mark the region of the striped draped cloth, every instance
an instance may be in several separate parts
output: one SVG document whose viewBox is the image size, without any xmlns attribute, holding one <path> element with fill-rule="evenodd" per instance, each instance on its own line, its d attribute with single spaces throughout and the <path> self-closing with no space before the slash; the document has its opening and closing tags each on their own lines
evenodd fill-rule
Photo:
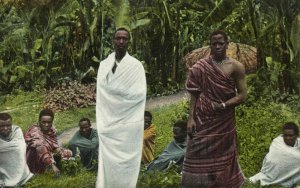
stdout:
<svg viewBox="0 0 300 188">
<path fill-rule="evenodd" d="M 34 124 L 34 125 L 30 127 L 28 131 L 24 134 L 25 141 L 27 145 L 26 153 L 27 163 L 31 172 L 35 174 L 43 174 L 46 170 L 51 164 L 56 163 L 54 157 L 54 155 L 58 155 L 57 156 L 62 158 L 63 159 L 67 159 L 72 156 L 72 154 L 71 150 L 61 148 L 58 143 L 56 129 L 52 126 L 46 133 L 42 131 L 38 124 Z"/>
<path fill-rule="evenodd" d="M 231 188 L 240 187 L 244 181 L 244 177 L 239 167 L 237 156 L 235 112 L 234 108 L 227 108 L 220 111 L 216 111 L 213 109 L 212 102 L 216 102 L 220 103 L 228 100 L 236 95 L 235 82 L 231 77 L 225 74 L 220 68 L 213 64 L 210 57 L 207 59 L 202 59 L 195 64 L 190 71 L 186 83 L 186 90 L 196 97 L 196 101 L 194 109 L 194 119 L 196 122 L 196 131 L 193 138 L 189 138 L 183 166 L 182 183 L 183 188 L 203 187 L 220 188 Z M 229 61 L 236 61 L 230 58 Z"/>
</svg>

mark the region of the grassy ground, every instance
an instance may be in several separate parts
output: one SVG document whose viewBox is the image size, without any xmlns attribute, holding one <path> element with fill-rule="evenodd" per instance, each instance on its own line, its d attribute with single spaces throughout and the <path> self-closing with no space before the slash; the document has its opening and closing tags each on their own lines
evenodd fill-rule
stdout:
<svg viewBox="0 0 300 188">
<path fill-rule="evenodd" d="M 26 93 L 22 92 L 17 95 L 13 96 L 14 95 L 2 97 L 0 99 L 0 111 L 4 111 L 9 112 L 13 119 L 13 124 L 20 126 L 24 132 L 34 123 L 38 122 L 38 116 L 41 109 L 43 109 L 42 104 L 42 98 L 40 93 Z M 68 129 L 77 126 L 79 121 L 83 117 L 87 117 L 91 119 L 91 121 L 95 121 L 95 106 L 91 106 L 87 108 L 73 109 L 61 112 L 55 112 L 54 125 L 57 130 L 59 134 Z"/>
<path fill-rule="evenodd" d="M 299 113 L 291 110 L 288 106 L 281 104 L 277 104 L 266 102 L 262 100 L 250 105 L 243 105 L 239 107 L 236 112 L 237 116 L 238 134 L 238 145 L 240 165 L 246 177 L 250 177 L 259 171 L 263 159 L 273 138 L 280 134 L 282 124 L 287 121 L 294 121 L 299 124 L 300 120 Z M 32 93 L 22 93 L 17 96 L 0 97 L 0 111 L 7 110 L 12 110 L 13 122 L 21 126 L 24 131 L 33 123 L 37 121 L 38 113 L 41 108 L 41 99 L 38 94 Z M 158 155 L 172 138 L 171 130 L 173 122 L 179 119 L 186 118 L 187 113 L 186 109 L 187 107 L 186 103 L 182 102 L 177 104 L 152 110 L 153 116 L 153 122 L 157 128 L 155 155 Z M 44 175 L 39 175 L 32 179 L 25 187 L 42 187 L 49 188 L 68 187 L 72 188 L 83 187 L 94 187 L 96 179 L 96 172 L 87 172 L 82 169 L 74 175 L 68 175 L 64 174 L 59 178 L 54 178 L 49 172 Z M 137 188 L 158 187 L 171 187 L 169 188 L 179 187 L 180 177 L 175 171 L 165 172 L 157 172 L 153 174 L 144 174 L 142 167 L 138 183 Z M 95 116 L 95 107 L 91 107 L 83 109 L 75 109 L 56 113 L 55 122 L 56 128 L 61 132 L 71 127 L 77 126 L 78 120 L 83 116 L 88 117 L 94 120 Z M 261 186 L 246 182 L 243 187 L 248 188 L 257 188 Z M 279 186 L 267 186 L 268 188 L 273 187 L 281 187 Z"/>
</svg>

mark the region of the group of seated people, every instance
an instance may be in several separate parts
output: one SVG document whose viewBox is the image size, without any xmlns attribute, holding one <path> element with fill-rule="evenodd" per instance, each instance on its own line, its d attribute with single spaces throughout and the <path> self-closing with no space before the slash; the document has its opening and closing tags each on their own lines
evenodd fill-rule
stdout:
<svg viewBox="0 0 300 188">
<path fill-rule="evenodd" d="M 35 174 L 42 174 L 51 169 L 56 177 L 60 175 L 60 170 L 57 166 L 57 160 L 69 160 L 76 157 L 80 157 L 80 160 L 84 167 L 90 170 L 97 170 L 98 150 L 99 142 L 97 130 L 93 128 L 89 118 L 83 118 L 79 120 L 79 129 L 69 141 L 67 148 L 63 148 L 58 141 L 56 129 L 53 125 L 54 118 L 54 114 L 50 109 L 45 109 L 39 112 L 38 122 L 33 124 L 24 134 L 19 126 L 13 125 L 12 118 L 8 113 L 0 113 L 0 187 L 11 187 L 23 185 Z M 152 123 L 152 115 L 149 111 L 145 111 L 144 143 L 142 159 L 142 163 L 147 164 L 147 170 L 162 170 L 166 169 L 171 161 L 175 164 L 180 165 L 182 164 L 186 142 L 186 122 L 180 120 L 174 124 L 173 131 L 174 139 L 159 156 L 154 159 L 154 141 L 156 133 L 155 127 Z M 13 159 L 14 163 L 9 162 Z"/>
<path fill-rule="evenodd" d="M 11 187 L 23 185 L 35 174 L 42 174 L 48 169 L 52 170 L 56 177 L 61 173 L 57 166 L 56 159 L 68 160 L 76 157 L 80 157 L 81 163 L 89 170 L 97 170 L 98 150 L 99 143 L 97 130 L 93 128 L 89 119 L 85 118 L 80 119 L 79 124 L 79 129 L 70 140 L 68 144 L 68 149 L 64 148 L 59 145 L 55 128 L 53 127 L 54 113 L 48 109 L 44 109 L 39 113 L 38 123 L 33 124 L 24 134 L 19 126 L 13 125 L 11 116 L 7 113 L 0 113 L 0 187 Z M 300 149 L 299 128 L 294 122 L 287 122 L 282 129 L 283 133 L 273 140 L 268 153 L 265 157 L 262 167 L 259 173 L 249 178 L 250 181 L 254 183 L 260 182 L 261 186 L 268 185 L 279 184 L 285 187 L 294 187 L 300 180 Z M 180 167 L 183 163 L 187 137 L 187 122 L 180 120 L 174 123 L 173 128 L 173 140 L 168 144 L 161 154 L 156 157 L 154 151 L 156 131 L 155 127 L 152 123 L 152 115 L 149 111 L 145 111 L 144 122 L 144 142 L 141 162 L 146 166 L 147 172 L 158 170 L 160 171 L 167 170 L 172 163 Z"/>
<path fill-rule="evenodd" d="M 96 130 L 91 127 L 91 121 L 87 118 L 82 118 L 79 122 L 79 129 L 70 141 L 67 149 L 60 146 L 58 142 L 56 130 L 53 126 L 54 114 L 50 109 L 44 109 L 39 114 L 38 122 L 34 124 L 23 134 L 21 128 L 12 124 L 12 117 L 7 113 L 0 113 L 0 187 L 12 187 L 24 185 L 34 174 L 43 174 L 48 169 L 52 170 L 55 176 L 60 176 L 60 171 L 56 164 L 58 160 L 68 160 L 73 158 L 79 156 L 82 163 L 88 170 L 93 170 L 97 169 L 98 151 L 98 135 Z"/>
</svg>

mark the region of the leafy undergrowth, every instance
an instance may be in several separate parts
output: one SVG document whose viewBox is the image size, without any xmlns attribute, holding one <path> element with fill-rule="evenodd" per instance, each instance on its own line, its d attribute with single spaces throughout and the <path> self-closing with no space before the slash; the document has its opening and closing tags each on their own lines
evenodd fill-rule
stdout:
<svg viewBox="0 0 300 188">
<path fill-rule="evenodd" d="M 167 170 L 169 171 L 158 171 L 146 172 L 145 169 L 142 169 L 139 175 L 138 183 L 137 184 L 137 188 L 175 188 L 180 187 L 180 179 L 181 181 L 180 169 L 178 166 L 174 165 Z"/>
</svg>

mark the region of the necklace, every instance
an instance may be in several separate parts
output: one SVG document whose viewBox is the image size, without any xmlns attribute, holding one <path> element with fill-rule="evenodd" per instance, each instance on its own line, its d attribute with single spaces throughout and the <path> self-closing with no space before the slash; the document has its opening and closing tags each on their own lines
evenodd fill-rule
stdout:
<svg viewBox="0 0 300 188">
<path fill-rule="evenodd" d="M 214 64 L 221 64 L 221 65 L 226 63 L 228 59 L 229 58 L 225 58 L 225 59 L 221 61 L 217 61 L 212 58 L 213 65 Z"/>
</svg>

